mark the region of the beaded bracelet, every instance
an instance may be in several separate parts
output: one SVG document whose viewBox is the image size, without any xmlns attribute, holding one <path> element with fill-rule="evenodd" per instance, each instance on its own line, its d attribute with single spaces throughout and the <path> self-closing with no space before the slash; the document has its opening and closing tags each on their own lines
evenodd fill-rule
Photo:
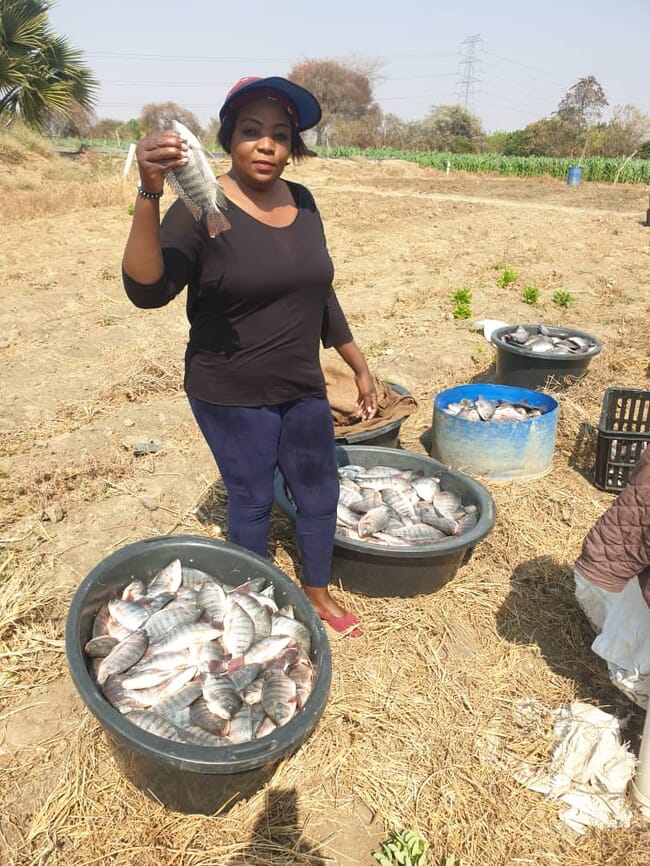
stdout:
<svg viewBox="0 0 650 866">
<path fill-rule="evenodd" d="M 155 193 L 148 192 L 143 189 L 141 184 L 138 184 L 137 189 L 139 195 L 144 198 L 150 200 L 156 200 L 160 199 L 163 195 L 164 189 L 159 192 Z"/>
</svg>

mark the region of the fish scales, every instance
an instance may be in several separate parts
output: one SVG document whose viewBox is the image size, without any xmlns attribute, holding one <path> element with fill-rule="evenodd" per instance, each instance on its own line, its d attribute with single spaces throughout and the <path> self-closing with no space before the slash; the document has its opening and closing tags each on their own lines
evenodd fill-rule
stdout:
<svg viewBox="0 0 650 866">
<path fill-rule="evenodd" d="M 293 716 L 303 708 L 312 691 L 314 668 L 309 658 L 312 634 L 304 624 L 296 619 L 292 605 L 277 606 L 273 583 L 262 578 L 251 578 L 233 587 L 197 569 L 189 569 L 176 560 L 156 573 L 149 584 L 131 580 L 120 593 L 118 610 L 143 621 L 143 627 L 130 631 L 111 617 L 108 603 L 99 609 L 87 647 L 88 667 L 105 698 L 126 718 L 143 729 L 173 741 L 208 746 L 231 745 L 266 736 L 278 729 L 261 704 L 264 683 L 270 679 L 279 693 L 273 712 L 279 721 Z M 252 625 L 251 644 L 242 652 L 248 640 L 237 646 L 224 646 L 225 629 L 212 626 L 212 617 L 200 601 L 208 600 L 225 607 L 231 618 Z M 171 627 L 158 637 L 166 622 Z M 267 687 L 267 702 L 274 692 Z M 189 616 L 190 622 L 177 622 Z"/>
<path fill-rule="evenodd" d="M 462 498 L 455 490 L 442 490 L 440 476 L 426 476 L 422 470 L 397 470 L 389 475 L 383 468 L 376 474 L 369 473 L 367 468 L 347 466 L 348 472 L 340 476 L 353 483 L 366 483 L 369 478 L 381 479 L 382 484 L 392 480 L 393 486 L 380 488 L 380 494 L 389 516 L 385 525 L 383 519 L 374 525 L 367 519 L 374 516 L 372 512 L 357 516 L 356 528 L 353 524 L 351 509 L 343 508 L 344 522 L 339 511 L 336 531 L 338 536 L 362 541 L 367 544 L 392 547 L 400 547 L 440 541 L 450 536 L 458 536 L 470 531 L 478 522 L 480 514 L 474 504 L 463 505 Z"/>
</svg>

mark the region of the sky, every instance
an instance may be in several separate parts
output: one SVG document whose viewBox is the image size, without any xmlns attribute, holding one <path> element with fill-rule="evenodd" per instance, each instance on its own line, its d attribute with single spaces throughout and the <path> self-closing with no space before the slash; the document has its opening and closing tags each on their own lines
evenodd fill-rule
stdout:
<svg viewBox="0 0 650 866">
<path fill-rule="evenodd" d="M 79 50 L 100 83 L 96 117 L 126 120 L 139 116 L 143 104 L 172 101 L 193 112 L 204 126 L 217 114 L 226 92 L 242 75 L 287 76 L 293 66 L 306 59 L 356 61 L 375 64 L 374 98 L 381 110 L 407 120 L 420 120 L 436 105 L 461 104 L 478 115 L 486 132 L 519 129 L 553 112 L 569 88 L 581 78 L 594 74 L 609 101 L 604 120 L 616 105 L 631 104 L 650 115 L 647 42 L 650 29 L 650 0 L 543 0 L 539 2 L 496 0 L 453 0 L 449 5 L 430 0 L 328 0 L 324 2 L 208 2 L 201 0 L 58 0 L 49 13 L 50 26 Z"/>
</svg>

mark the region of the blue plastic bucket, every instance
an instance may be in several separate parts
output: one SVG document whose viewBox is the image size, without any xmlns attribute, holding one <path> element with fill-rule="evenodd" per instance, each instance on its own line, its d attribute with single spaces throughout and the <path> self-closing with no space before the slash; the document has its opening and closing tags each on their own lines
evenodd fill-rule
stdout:
<svg viewBox="0 0 650 866">
<path fill-rule="evenodd" d="M 568 168 L 567 181 L 567 185 L 577 185 L 581 183 L 582 177 L 583 168 L 579 166 L 571 166 Z"/>
<path fill-rule="evenodd" d="M 434 399 L 431 456 L 458 470 L 496 480 L 526 480 L 539 477 L 550 471 L 555 445 L 559 406 L 556 400 L 542 392 L 508 386 L 479 383 L 459 386 L 439 393 Z M 464 398 L 475 400 L 479 397 L 492 400 L 524 401 L 530 406 L 544 410 L 540 416 L 520 421 L 506 422 L 474 421 L 447 413 L 445 407 Z"/>
</svg>

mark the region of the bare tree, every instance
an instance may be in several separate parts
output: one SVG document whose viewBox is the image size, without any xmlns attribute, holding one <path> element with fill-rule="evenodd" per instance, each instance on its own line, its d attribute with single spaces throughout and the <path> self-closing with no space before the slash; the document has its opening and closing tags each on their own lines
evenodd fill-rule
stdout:
<svg viewBox="0 0 650 866">
<path fill-rule="evenodd" d="M 355 69 L 332 60 L 306 60 L 292 68 L 288 75 L 289 79 L 311 91 L 320 102 L 323 114 L 321 121 L 316 127 L 317 143 L 321 144 L 338 121 L 357 121 L 371 110 L 378 110 L 373 101 L 372 85 L 368 75 Z"/>
<path fill-rule="evenodd" d="M 202 135 L 201 124 L 195 115 L 189 110 L 184 108 L 173 102 L 151 103 L 142 107 L 140 117 L 143 134 L 147 134 L 157 129 L 170 128 L 172 120 L 178 120 L 198 136 Z"/>
<path fill-rule="evenodd" d="M 553 115 L 563 121 L 581 130 L 587 129 L 597 123 L 600 119 L 603 109 L 609 104 L 602 87 L 592 74 L 581 79 L 569 89 L 559 104 Z"/>
</svg>

